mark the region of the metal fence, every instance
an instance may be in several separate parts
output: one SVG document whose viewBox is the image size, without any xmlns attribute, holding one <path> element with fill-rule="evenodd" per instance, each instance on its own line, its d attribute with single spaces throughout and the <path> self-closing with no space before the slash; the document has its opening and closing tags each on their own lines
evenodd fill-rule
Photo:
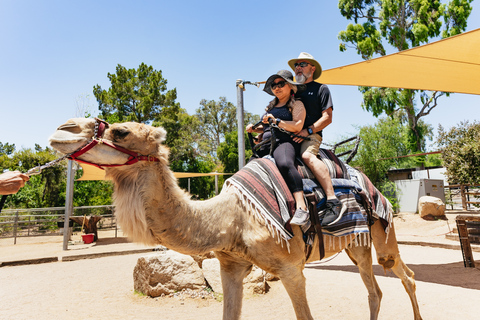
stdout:
<svg viewBox="0 0 480 320">
<path fill-rule="evenodd" d="M 13 238 L 16 245 L 16 238 L 21 237 L 44 236 L 57 236 L 63 234 L 65 207 L 54 207 L 52 208 L 18 209 L 3 209 L 0 218 L 0 238 Z M 90 216 L 95 215 L 103 217 L 97 224 L 98 230 L 113 229 L 117 230 L 117 226 L 116 219 L 114 215 L 114 206 L 96 206 L 74 207 L 73 216 Z M 77 224 L 70 220 L 68 224 L 75 231 L 81 231 L 82 226 Z"/>
</svg>

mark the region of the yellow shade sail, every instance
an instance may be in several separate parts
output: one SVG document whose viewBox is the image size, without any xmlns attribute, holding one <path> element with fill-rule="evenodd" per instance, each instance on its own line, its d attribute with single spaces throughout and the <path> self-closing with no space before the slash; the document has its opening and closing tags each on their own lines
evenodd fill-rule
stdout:
<svg viewBox="0 0 480 320">
<path fill-rule="evenodd" d="M 100 180 L 109 180 L 111 179 L 106 179 L 105 174 L 105 170 L 100 169 L 94 166 L 81 163 L 83 164 L 79 164 L 83 170 L 83 174 L 81 178 L 77 179 L 77 181 Z M 178 172 L 174 172 L 174 175 L 177 179 L 182 178 L 200 177 L 204 176 L 227 175 L 231 175 L 231 173 L 219 173 L 215 172 L 209 173 L 198 173 Z"/>
<path fill-rule="evenodd" d="M 414 48 L 378 58 L 346 66 L 325 70 L 317 81 L 326 84 L 400 88 L 475 94 L 480 94 L 480 28 L 472 31 Z"/>
</svg>

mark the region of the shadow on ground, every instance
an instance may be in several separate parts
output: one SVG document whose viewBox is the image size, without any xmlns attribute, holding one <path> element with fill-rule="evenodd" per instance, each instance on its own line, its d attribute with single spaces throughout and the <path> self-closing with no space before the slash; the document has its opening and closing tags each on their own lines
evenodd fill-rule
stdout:
<svg viewBox="0 0 480 320">
<path fill-rule="evenodd" d="M 465 268 L 463 262 L 459 262 L 443 264 L 408 264 L 408 266 L 415 274 L 415 280 L 445 285 L 460 287 L 470 289 L 480 290 L 480 261 L 475 261 L 476 268 Z M 344 271 L 358 273 L 358 268 L 354 265 L 349 266 L 339 265 L 330 265 L 326 266 L 316 265 L 306 265 L 307 269 L 328 270 Z M 385 271 L 380 265 L 374 265 L 373 269 L 375 276 L 379 277 L 379 276 L 396 278 L 396 276 L 391 270 Z"/>
</svg>

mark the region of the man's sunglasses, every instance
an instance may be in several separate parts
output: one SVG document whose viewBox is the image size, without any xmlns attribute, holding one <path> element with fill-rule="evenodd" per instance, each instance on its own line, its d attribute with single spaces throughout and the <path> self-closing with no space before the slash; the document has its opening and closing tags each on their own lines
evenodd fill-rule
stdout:
<svg viewBox="0 0 480 320">
<path fill-rule="evenodd" d="M 301 62 L 299 63 L 295 63 L 294 66 L 295 68 L 300 67 L 304 68 L 305 67 L 308 65 L 310 65 L 309 63 L 305 62 Z"/>
<path fill-rule="evenodd" d="M 282 88 L 286 85 L 286 81 L 278 81 L 280 82 L 274 83 L 271 85 L 271 89 L 274 90 L 278 87 L 278 88 Z"/>
</svg>

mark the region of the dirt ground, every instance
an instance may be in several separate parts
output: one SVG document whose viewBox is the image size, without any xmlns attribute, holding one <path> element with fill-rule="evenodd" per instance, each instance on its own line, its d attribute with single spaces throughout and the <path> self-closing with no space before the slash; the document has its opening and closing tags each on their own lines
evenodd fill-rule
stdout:
<svg viewBox="0 0 480 320">
<path fill-rule="evenodd" d="M 204 299 L 192 299 L 180 296 L 154 299 L 136 294 L 133 289 L 133 270 L 138 258 L 146 253 L 83 260 L 15 266 L 0 267 L 0 319 L 216 319 L 222 319 L 222 302 L 212 298 Z M 480 313 L 480 252 L 474 252 L 477 268 L 464 268 L 461 250 L 456 250 L 413 245 L 399 245 L 402 258 L 415 273 L 420 310 L 424 319 L 479 319 Z M 344 252 L 332 259 L 307 265 L 304 272 L 307 280 L 307 295 L 314 319 L 369 319 L 367 292 L 355 267 Z M 270 282 L 271 288 L 268 294 L 244 297 L 241 319 L 259 320 L 272 319 L 295 319 L 293 308 L 281 282 Z M 376 262 L 374 266 L 376 278 L 383 293 L 379 319 L 414 319 L 410 301 L 399 279 L 391 272 L 386 273 Z M 395 221 L 398 240 L 420 239 L 426 242 L 439 242 L 452 226 L 445 221 L 423 221 L 416 217 L 407 215 L 397 217 Z"/>
</svg>

